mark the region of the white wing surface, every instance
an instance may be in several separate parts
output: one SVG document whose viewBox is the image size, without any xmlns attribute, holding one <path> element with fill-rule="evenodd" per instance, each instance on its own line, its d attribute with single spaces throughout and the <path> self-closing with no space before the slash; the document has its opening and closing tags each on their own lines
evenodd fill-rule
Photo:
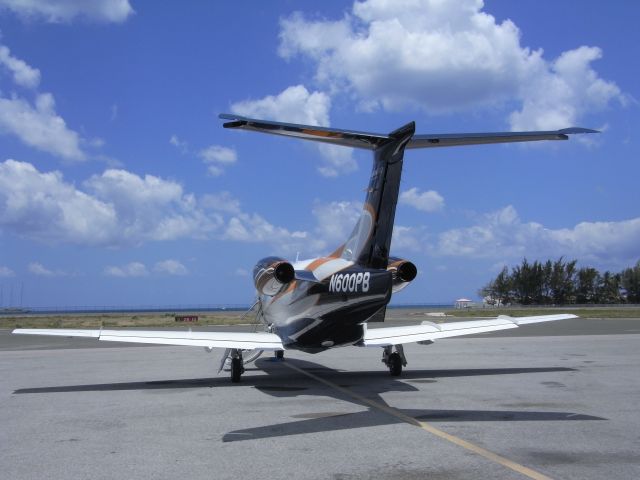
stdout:
<svg viewBox="0 0 640 480">
<path fill-rule="evenodd" d="M 424 322 L 420 325 L 397 327 L 391 327 L 368 329 L 365 334 L 363 345 L 369 347 L 380 347 L 426 341 L 433 341 L 437 339 L 495 331 L 514 328 L 527 324 L 576 318 L 578 316 L 571 314 L 558 314 L 552 315 L 521 317 L 516 318 L 502 315 L 494 319 L 440 323 Z"/>
<path fill-rule="evenodd" d="M 16 329 L 11 333 L 20 334 L 95 338 L 102 341 L 191 346 L 214 348 L 232 348 L 241 349 L 280 350 L 284 349 L 281 339 L 274 333 L 222 332 L 208 332 L 131 330 L 89 330 L 67 329 Z"/>
</svg>

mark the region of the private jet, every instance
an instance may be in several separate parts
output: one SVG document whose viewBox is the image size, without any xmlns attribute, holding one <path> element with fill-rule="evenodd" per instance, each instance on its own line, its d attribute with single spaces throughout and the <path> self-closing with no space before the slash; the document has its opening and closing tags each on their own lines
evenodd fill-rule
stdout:
<svg viewBox="0 0 640 480">
<path fill-rule="evenodd" d="M 246 363 L 254 360 L 264 351 L 274 351 L 274 357 L 282 359 L 285 350 L 298 350 L 309 353 L 317 353 L 332 348 L 349 346 L 382 348 L 382 361 L 393 376 L 399 376 L 408 362 L 402 346 L 409 343 L 429 344 L 439 339 L 516 328 L 529 324 L 575 318 L 571 313 L 516 318 L 503 315 L 490 319 L 437 323 L 429 322 L 408 326 L 368 328 L 368 323 L 384 321 L 386 310 L 392 296 L 409 285 L 417 276 L 417 268 L 411 261 L 391 256 L 390 250 L 405 150 L 410 149 L 568 139 L 571 134 L 598 133 L 591 129 L 573 128 L 551 131 L 439 134 L 415 134 L 415 122 L 411 122 L 388 134 L 380 134 L 254 119 L 236 115 L 220 114 L 224 128 L 253 131 L 293 137 L 335 145 L 372 150 L 373 166 L 361 215 L 347 240 L 327 256 L 301 261 L 289 261 L 276 255 L 259 260 L 253 270 L 253 280 L 257 291 L 256 316 L 265 331 L 258 332 L 214 332 L 194 331 L 75 329 L 14 329 L 13 334 L 55 335 L 69 337 L 89 337 L 103 341 L 204 347 L 209 352 L 215 348 L 224 349 L 218 372 L 227 364 L 232 382 L 239 382 Z"/>
</svg>

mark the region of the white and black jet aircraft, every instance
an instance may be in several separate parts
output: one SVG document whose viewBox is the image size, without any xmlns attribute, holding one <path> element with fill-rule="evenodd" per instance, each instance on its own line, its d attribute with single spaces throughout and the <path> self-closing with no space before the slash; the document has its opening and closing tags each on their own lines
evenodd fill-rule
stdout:
<svg viewBox="0 0 640 480">
<path fill-rule="evenodd" d="M 444 134 L 415 135 L 415 123 L 411 122 L 388 134 L 379 134 L 259 120 L 223 113 L 220 118 L 230 120 L 223 127 L 296 137 L 336 145 L 367 149 L 373 152 L 373 167 L 361 216 L 345 243 L 325 257 L 302 261 L 291 262 L 279 257 L 268 257 L 259 261 L 252 272 L 259 299 L 257 315 L 265 327 L 265 332 L 206 332 L 151 330 L 16 329 L 12 333 L 25 334 L 90 337 L 108 341 L 193 346 L 225 349 L 220 365 L 230 364 L 232 382 L 239 382 L 246 361 L 256 359 L 259 351 L 274 351 L 277 357 L 282 357 L 285 350 L 294 349 L 314 354 L 330 348 L 349 346 L 381 348 L 383 362 L 396 377 L 407 363 L 402 345 L 415 342 L 430 343 L 437 339 L 513 328 L 532 323 L 560 320 L 577 317 L 570 314 L 562 314 L 513 318 L 501 315 L 494 319 L 443 323 L 423 322 L 419 325 L 368 329 L 367 322 L 384 320 L 385 312 L 392 295 L 407 286 L 416 276 L 418 270 L 412 262 L 390 256 L 391 241 L 405 149 L 548 140 L 567 140 L 569 134 L 596 133 L 593 129 L 574 128 L 551 131 Z"/>
</svg>

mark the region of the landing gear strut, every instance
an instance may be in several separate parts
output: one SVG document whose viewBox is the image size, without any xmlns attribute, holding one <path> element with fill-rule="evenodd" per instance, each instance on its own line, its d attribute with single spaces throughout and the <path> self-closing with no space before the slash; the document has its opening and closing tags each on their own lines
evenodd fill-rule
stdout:
<svg viewBox="0 0 640 480">
<path fill-rule="evenodd" d="M 238 349 L 231 349 L 230 355 L 231 359 L 231 381 L 234 383 L 239 383 L 241 376 L 245 372 L 242 354 L 242 350 Z"/>
<path fill-rule="evenodd" d="M 405 357 L 402 345 L 396 345 L 394 346 L 388 346 L 384 347 L 383 352 L 382 362 L 388 367 L 391 375 L 394 376 L 401 376 L 402 368 L 407 365 L 406 357 Z M 395 351 L 392 350 L 395 348 Z"/>
</svg>

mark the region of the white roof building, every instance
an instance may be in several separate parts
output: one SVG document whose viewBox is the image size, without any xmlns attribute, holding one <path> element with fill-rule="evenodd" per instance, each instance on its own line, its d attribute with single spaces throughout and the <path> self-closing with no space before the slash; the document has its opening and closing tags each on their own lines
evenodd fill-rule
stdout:
<svg viewBox="0 0 640 480">
<path fill-rule="evenodd" d="M 465 298 L 460 298 L 455 301 L 454 306 L 454 307 L 458 309 L 467 308 L 471 307 L 473 305 L 473 301 L 469 299 Z"/>
</svg>

